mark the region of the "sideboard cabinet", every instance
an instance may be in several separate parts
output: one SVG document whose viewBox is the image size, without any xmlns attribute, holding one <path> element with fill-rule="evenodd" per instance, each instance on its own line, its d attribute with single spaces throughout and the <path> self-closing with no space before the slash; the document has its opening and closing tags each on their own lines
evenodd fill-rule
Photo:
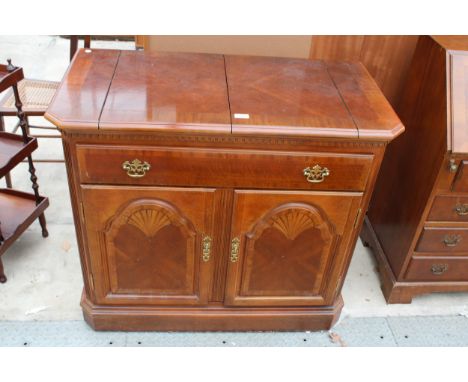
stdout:
<svg viewBox="0 0 468 382">
<path fill-rule="evenodd" d="M 304 330 L 329 328 L 338 317 L 343 304 L 340 292 L 387 142 L 403 131 L 403 126 L 361 64 L 287 59 L 196 54 L 79 50 L 47 113 L 47 118 L 61 128 L 85 286 L 82 301 L 85 319 L 93 328 L 103 330 Z"/>
<path fill-rule="evenodd" d="M 427 293 L 468 291 L 468 69 L 468 36 L 424 36 L 419 39 L 397 111 L 408 131 L 389 145 L 383 162 L 362 234 L 363 242 L 372 248 L 378 263 L 384 295 L 389 303 L 411 303 L 413 296 Z"/>
</svg>

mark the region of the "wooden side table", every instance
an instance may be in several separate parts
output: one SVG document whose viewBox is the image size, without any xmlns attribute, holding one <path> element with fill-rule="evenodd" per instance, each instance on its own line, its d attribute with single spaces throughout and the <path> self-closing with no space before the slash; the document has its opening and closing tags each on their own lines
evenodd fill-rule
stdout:
<svg viewBox="0 0 468 382">
<path fill-rule="evenodd" d="M 0 178 L 6 176 L 15 166 L 26 158 L 28 159 L 30 177 L 34 193 L 31 194 L 9 188 L 0 189 L 0 282 L 4 284 L 7 280 L 4 271 L 1 256 L 11 245 L 29 226 L 37 217 L 41 225 L 43 238 L 48 236 L 44 211 L 50 203 L 47 198 L 39 195 L 39 188 L 31 154 L 38 146 L 37 139 L 27 135 L 28 128 L 26 116 L 22 110 L 22 106 L 17 85 L 24 78 L 22 68 L 13 67 L 9 59 L 8 66 L 0 65 L 0 92 L 12 87 L 15 98 L 15 103 L 22 133 L 22 136 L 5 132 L 0 132 Z"/>
<path fill-rule="evenodd" d="M 82 301 L 84 318 L 96 330 L 313 330 L 330 328 L 339 316 L 343 303 L 340 293 L 387 142 L 403 132 L 403 126 L 363 66 L 355 62 L 330 62 L 279 58 L 180 53 L 160 53 L 93 49 L 78 51 L 45 117 L 58 126 L 62 134 L 85 289 Z"/>
</svg>

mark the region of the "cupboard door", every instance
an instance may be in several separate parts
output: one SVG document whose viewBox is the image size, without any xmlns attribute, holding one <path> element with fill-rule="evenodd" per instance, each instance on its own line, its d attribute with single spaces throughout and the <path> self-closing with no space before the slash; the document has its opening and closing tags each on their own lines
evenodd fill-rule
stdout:
<svg viewBox="0 0 468 382">
<path fill-rule="evenodd" d="M 207 303 L 211 284 L 213 257 L 215 253 L 213 233 L 214 205 L 214 189 L 204 189 L 147 187 L 126 187 L 82 186 L 85 226 L 96 298 L 98 303 L 109 304 L 146 304 L 165 305 L 178 304 L 198 305 Z"/>
<path fill-rule="evenodd" d="M 351 250 L 349 246 L 362 195 L 361 193 L 331 192 L 302 192 L 242 191 L 235 191 L 231 238 L 231 251 L 229 261 L 225 301 L 226 305 L 274 306 L 279 305 L 327 305 L 333 303 L 346 262 Z"/>
</svg>

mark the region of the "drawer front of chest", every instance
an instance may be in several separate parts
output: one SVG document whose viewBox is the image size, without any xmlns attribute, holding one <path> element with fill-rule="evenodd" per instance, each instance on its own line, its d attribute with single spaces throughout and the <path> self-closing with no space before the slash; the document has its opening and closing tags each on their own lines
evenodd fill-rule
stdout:
<svg viewBox="0 0 468 382">
<path fill-rule="evenodd" d="M 468 222 L 468 195 L 461 195 L 453 194 L 451 195 L 439 195 L 435 197 L 430 211 L 427 220 L 437 222 Z"/>
<path fill-rule="evenodd" d="M 425 281 L 429 282 L 440 281 L 468 281 L 468 257 L 458 256 L 447 257 L 437 256 L 413 256 L 406 272 L 405 279 L 409 281 Z"/>
<path fill-rule="evenodd" d="M 444 227 L 425 227 L 416 246 L 416 251 L 421 252 L 468 252 L 468 228 Z"/>
<path fill-rule="evenodd" d="M 289 152 L 278 151 L 190 148 L 144 147 L 90 145 L 76 145 L 80 182 L 86 184 L 158 185 L 165 186 L 182 186 L 254 188 L 317 190 L 340 190 L 361 191 L 365 190 L 373 159 L 373 155 L 333 153 Z"/>
</svg>

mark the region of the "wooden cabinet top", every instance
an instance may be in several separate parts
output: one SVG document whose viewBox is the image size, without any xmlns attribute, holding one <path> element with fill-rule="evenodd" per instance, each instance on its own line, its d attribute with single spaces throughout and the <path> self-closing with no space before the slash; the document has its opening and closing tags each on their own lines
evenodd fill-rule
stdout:
<svg viewBox="0 0 468 382">
<path fill-rule="evenodd" d="M 404 128 L 389 104 L 363 66 L 356 62 L 334 62 L 281 58 L 182 53 L 164 53 L 106 50 L 80 50 L 73 61 L 46 114 L 47 118 L 62 129 L 84 130 L 95 129 L 107 130 L 193 132 L 235 134 L 271 134 L 382 140 L 389 140 L 403 132 Z"/>
</svg>

